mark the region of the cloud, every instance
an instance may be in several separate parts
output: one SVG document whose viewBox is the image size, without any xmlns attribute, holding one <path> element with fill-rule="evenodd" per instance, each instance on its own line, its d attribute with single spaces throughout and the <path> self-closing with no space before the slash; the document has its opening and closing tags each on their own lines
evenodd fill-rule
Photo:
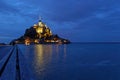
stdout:
<svg viewBox="0 0 120 80">
<path fill-rule="evenodd" d="M 1 0 L 0 3 L 0 29 L 3 30 L 7 30 L 9 34 L 14 35 L 12 34 L 18 32 L 17 36 L 22 34 L 26 28 L 27 28 L 37 22 L 38 18 L 39 15 L 43 17 L 43 21 L 44 21 L 48 24 L 54 33 L 60 34 L 61 36 L 66 37 L 72 40 L 73 41 L 114 41 L 118 41 L 120 40 L 119 36 L 120 32 L 119 24 L 120 25 L 119 20 L 120 22 L 120 1 L 118 0 L 74 0 L 28 0 L 30 1 L 26 0 Z M 11 29 L 13 32 L 14 33 L 10 33 Z M 113 38 L 114 36 L 114 40 Z"/>
<path fill-rule="evenodd" d="M 15 14 L 18 10 L 16 8 L 9 5 L 4 1 L 2 0 L 0 2 L 0 13 L 9 14 L 10 12 L 14 13 L 15 11 Z"/>
</svg>

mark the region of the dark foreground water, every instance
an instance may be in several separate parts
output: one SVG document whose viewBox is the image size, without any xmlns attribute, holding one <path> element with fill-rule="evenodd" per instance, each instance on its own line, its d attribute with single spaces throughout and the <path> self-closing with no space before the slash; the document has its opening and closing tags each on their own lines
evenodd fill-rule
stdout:
<svg viewBox="0 0 120 80">
<path fill-rule="evenodd" d="M 20 59 L 20 63 L 22 63 L 22 68 L 23 72 L 21 71 L 22 72 L 26 80 L 120 80 L 120 44 L 70 44 L 68 45 L 32 45 L 28 46 L 22 45 L 18 45 L 22 55 L 22 58 Z M 2 53 L 5 48 L 2 47 L 3 48 L 1 51 Z M 6 50 L 9 50 L 10 47 L 7 47 Z M 0 56 L 0 61 L 2 58 L 0 54 Z M 4 56 L 6 55 L 1 55 Z M 0 48 L 1 49 L 1 46 Z"/>
</svg>

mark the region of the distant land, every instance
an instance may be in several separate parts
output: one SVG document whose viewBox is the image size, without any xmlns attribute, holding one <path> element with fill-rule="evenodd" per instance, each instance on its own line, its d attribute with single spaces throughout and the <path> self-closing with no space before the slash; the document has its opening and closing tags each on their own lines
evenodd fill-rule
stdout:
<svg viewBox="0 0 120 80">
<path fill-rule="evenodd" d="M 4 43 L 0 43 L 0 45 L 7 45 Z"/>
<path fill-rule="evenodd" d="M 71 43 L 78 44 L 120 44 L 120 42 L 73 42 Z"/>
<path fill-rule="evenodd" d="M 76 44 L 120 44 L 120 42 L 71 42 L 69 43 Z M 0 47 L 2 45 L 12 45 L 12 44 L 0 43 Z"/>
</svg>

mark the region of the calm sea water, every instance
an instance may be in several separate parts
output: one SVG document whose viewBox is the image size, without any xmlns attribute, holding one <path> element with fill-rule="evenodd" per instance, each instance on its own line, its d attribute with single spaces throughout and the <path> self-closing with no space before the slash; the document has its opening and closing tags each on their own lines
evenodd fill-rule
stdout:
<svg viewBox="0 0 120 80">
<path fill-rule="evenodd" d="M 26 68 L 27 70 L 28 68 L 27 73 L 30 73 L 25 77 L 28 77 L 32 79 L 41 80 L 120 80 L 120 44 L 70 44 L 68 45 L 33 45 L 29 46 L 19 45 L 19 47 L 24 57 L 23 60 L 27 64 Z"/>
<path fill-rule="evenodd" d="M 24 78 L 24 80 L 120 80 L 120 44 L 94 44 L 90 43 L 92 44 L 77 44 L 59 45 L 32 45 L 28 46 L 22 45 L 18 45 L 19 51 L 20 49 L 19 57 L 20 61 L 19 62 L 21 66 L 20 70 Z M 4 49 L 10 51 L 8 50 L 12 47 L 6 47 L 8 48 L 1 47 L 0 49 L 2 49 L 1 52 L 4 53 L 5 53 Z M 0 59 L 2 58 L 1 56 Z M 5 57 L 5 54 L 4 55 Z"/>
</svg>

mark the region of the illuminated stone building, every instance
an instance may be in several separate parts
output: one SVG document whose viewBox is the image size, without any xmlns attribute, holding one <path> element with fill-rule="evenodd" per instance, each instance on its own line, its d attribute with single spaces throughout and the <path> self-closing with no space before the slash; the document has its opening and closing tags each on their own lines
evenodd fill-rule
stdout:
<svg viewBox="0 0 120 80">
<path fill-rule="evenodd" d="M 27 29 L 26 30 L 23 36 L 21 36 L 21 37 L 10 42 L 10 44 L 24 44 L 28 45 L 33 44 L 44 44 L 49 43 L 50 44 L 51 43 L 66 44 L 70 43 L 70 41 L 66 39 L 64 39 L 60 37 L 56 34 L 52 34 L 52 32 L 48 26 L 44 23 L 43 23 L 41 19 L 40 19 L 37 24 L 35 24 L 31 27 Z"/>
<path fill-rule="evenodd" d="M 37 24 L 34 24 L 33 28 L 35 28 L 37 33 L 39 34 L 37 36 L 40 38 L 44 38 L 52 36 L 52 33 L 49 27 L 45 26 L 47 25 L 45 24 L 40 20 L 39 21 Z"/>
</svg>

